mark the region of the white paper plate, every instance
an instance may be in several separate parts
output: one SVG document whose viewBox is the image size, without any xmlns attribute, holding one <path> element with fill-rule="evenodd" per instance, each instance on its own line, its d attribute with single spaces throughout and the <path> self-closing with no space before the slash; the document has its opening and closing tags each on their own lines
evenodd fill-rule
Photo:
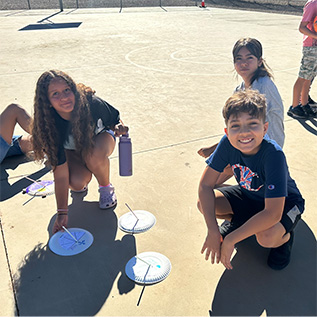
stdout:
<svg viewBox="0 0 317 317">
<path fill-rule="evenodd" d="M 81 253 L 89 248 L 92 244 L 94 239 L 92 234 L 86 230 L 78 228 L 69 228 L 70 233 L 79 241 L 77 243 L 65 230 L 64 232 L 60 231 L 54 234 L 49 241 L 49 247 L 51 251 L 58 255 L 65 256 L 70 256 L 75 255 Z"/>
<path fill-rule="evenodd" d="M 119 218 L 118 225 L 121 230 L 125 232 L 132 233 L 140 233 L 144 232 L 148 230 L 154 226 L 156 222 L 156 220 L 155 216 L 151 213 L 147 211 L 143 210 L 134 210 L 133 213 L 129 212 L 123 215 Z M 133 215 L 136 214 L 137 218 Z"/>
<path fill-rule="evenodd" d="M 54 181 L 50 181 L 49 179 L 48 181 L 42 180 L 44 181 L 39 181 L 30 185 L 25 189 L 24 188 L 23 193 L 26 193 L 32 196 L 45 196 L 54 194 Z"/>
<path fill-rule="evenodd" d="M 128 261 L 125 268 L 125 272 L 129 279 L 137 283 L 144 284 L 152 284 L 157 283 L 163 280 L 170 274 L 171 268 L 171 263 L 167 257 L 159 253 L 155 252 L 144 252 L 135 256 Z"/>
</svg>

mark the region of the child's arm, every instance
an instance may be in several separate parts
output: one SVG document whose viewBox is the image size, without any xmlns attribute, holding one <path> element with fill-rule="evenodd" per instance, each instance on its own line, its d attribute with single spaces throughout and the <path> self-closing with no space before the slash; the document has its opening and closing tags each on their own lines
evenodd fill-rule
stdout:
<svg viewBox="0 0 317 317">
<path fill-rule="evenodd" d="M 300 32 L 305 35 L 311 37 L 315 39 L 317 39 L 317 33 L 309 29 L 308 29 L 307 25 L 310 23 L 307 21 L 303 21 L 300 23 L 299 30 Z"/>
<path fill-rule="evenodd" d="M 225 237 L 221 250 L 221 261 L 227 269 L 232 269 L 230 259 L 232 252 L 230 254 L 230 250 L 233 250 L 235 244 L 253 235 L 266 230 L 272 227 L 280 221 L 282 217 L 284 206 L 285 201 L 285 197 L 281 197 L 277 198 L 265 198 L 265 209 L 255 215 L 240 227 Z"/>
<path fill-rule="evenodd" d="M 208 158 L 215 150 L 218 145 L 218 143 L 217 143 L 209 147 L 207 147 L 201 148 L 201 149 L 196 152 L 201 156 L 205 158 Z"/>
<path fill-rule="evenodd" d="M 69 179 L 69 174 L 68 165 L 65 161 L 65 163 L 56 167 L 53 172 L 54 176 L 55 188 L 55 194 L 57 209 L 61 209 L 68 210 L 68 201 Z M 62 226 L 67 226 L 68 219 L 68 215 L 57 215 L 53 228 L 52 232 L 53 234 L 62 229 Z"/>
<path fill-rule="evenodd" d="M 216 262 L 219 263 L 220 259 L 220 254 L 221 236 L 218 227 L 216 219 L 215 210 L 215 199 L 214 188 L 217 180 L 220 173 L 210 167 L 206 167 L 201 178 L 199 186 L 199 195 L 200 211 L 203 213 L 207 227 L 207 236 L 201 251 L 202 255 L 206 250 L 205 259 L 208 260 L 210 254 L 211 256 L 211 262 L 214 263 L 216 257 Z"/>
</svg>

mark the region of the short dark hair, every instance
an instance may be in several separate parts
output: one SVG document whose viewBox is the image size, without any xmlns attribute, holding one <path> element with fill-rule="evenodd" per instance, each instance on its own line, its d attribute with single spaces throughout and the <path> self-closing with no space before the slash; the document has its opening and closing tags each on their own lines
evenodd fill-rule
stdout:
<svg viewBox="0 0 317 317">
<path fill-rule="evenodd" d="M 246 90 L 241 90 L 233 94 L 226 102 L 222 112 L 226 124 L 226 126 L 231 116 L 236 117 L 241 113 L 247 113 L 251 116 L 260 119 L 262 119 L 264 123 L 266 119 L 266 99 L 264 95 L 260 94 L 257 90 L 248 89 Z"/>
</svg>

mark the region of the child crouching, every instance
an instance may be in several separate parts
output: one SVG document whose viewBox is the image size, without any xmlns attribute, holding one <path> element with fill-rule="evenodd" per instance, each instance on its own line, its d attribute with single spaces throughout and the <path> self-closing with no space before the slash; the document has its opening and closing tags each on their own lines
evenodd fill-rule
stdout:
<svg viewBox="0 0 317 317">
<path fill-rule="evenodd" d="M 298 189 L 294 180 L 290 177 L 284 153 L 279 145 L 265 136 L 268 128 L 268 122 L 266 122 L 266 102 L 264 96 L 253 90 L 238 91 L 228 99 L 223 109 L 223 115 L 226 125 L 225 134 L 213 154 L 207 160 L 207 166 L 204 171 L 200 182 L 198 208 L 204 216 L 208 231 L 207 236 L 201 251 L 207 261 L 211 256 L 211 262 L 221 263 L 228 269 L 233 269 L 230 260 L 235 244 L 253 235 L 261 246 L 271 249 L 268 259 L 268 265 L 273 269 L 280 270 L 289 265 L 294 234 L 294 229 L 304 210 L 304 201 Z M 228 164 L 230 165 L 238 184 L 215 189 L 218 177 Z M 216 219 L 225 219 L 229 221 L 218 227 Z"/>
</svg>

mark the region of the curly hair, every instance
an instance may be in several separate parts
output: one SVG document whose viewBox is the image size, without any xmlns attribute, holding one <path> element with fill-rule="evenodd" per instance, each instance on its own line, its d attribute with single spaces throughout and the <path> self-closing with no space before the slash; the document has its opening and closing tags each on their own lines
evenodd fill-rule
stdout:
<svg viewBox="0 0 317 317">
<path fill-rule="evenodd" d="M 260 42 L 256 39 L 247 37 L 248 38 L 240 38 L 235 44 L 232 51 L 234 62 L 235 63 L 237 55 L 238 55 L 240 50 L 244 47 L 254 56 L 259 60 L 261 59 L 262 61 L 261 65 L 258 68 L 253 75 L 251 79 L 251 84 L 258 78 L 267 76 L 271 78 L 273 78 L 272 70 L 271 69 L 263 58 L 262 56 L 263 52 L 262 46 Z"/>
<path fill-rule="evenodd" d="M 76 84 L 71 77 L 62 71 L 54 70 L 50 70 L 42 74 L 37 81 L 34 102 L 34 118 L 32 130 L 32 138 L 35 160 L 39 161 L 43 161 L 45 154 L 49 162 L 53 166 L 57 166 L 58 162 L 58 150 L 59 132 L 57 130 L 54 113 L 55 109 L 52 107 L 48 97 L 48 89 L 51 81 L 55 78 L 61 78 L 66 82 L 75 96 L 75 105 L 70 118 L 72 130 L 72 134 L 75 140 L 76 150 L 83 159 L 89 154 L 94 144 L 93 135 L 94 137 L 94 127 L 90 111 L 90 107 L 86 96 L 94 94 L 92 89 L 82 84 Z"/>
</svg>

